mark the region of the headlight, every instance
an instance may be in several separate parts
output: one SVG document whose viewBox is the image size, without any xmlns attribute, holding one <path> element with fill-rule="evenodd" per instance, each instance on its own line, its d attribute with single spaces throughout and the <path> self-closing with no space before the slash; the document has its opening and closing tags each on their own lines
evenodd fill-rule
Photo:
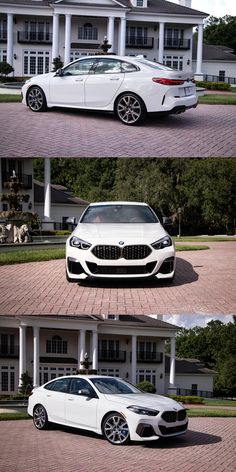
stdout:
<svg viewBox="0 0 236 472">
<path fill-rule="evenodd" d="M 30 78 L 31 79 L 27 79 L 25 82 L 25 84 L 29 84 L 30 83 L 32 79 Z"/>
<path fill-rule="evenodd" d="M 72 236 L 69 243 L 70 243 L 70 246 L 78 248 L 78 249 L 87 250 L 91 247 L 91 244 L 75 236 Z"/>
<path fill-rule="evenodd" d="M 126 408 L 137 414 L 151 416 L 157 416 L 159 412 L 159 411 L 143 407 L 134 405 L 132 405 Z"/>
<path fill-rule="evenodd" d="M 152 247 L 157 250 L 160 249 L 162 249 L 166 247 L 172 246 L 172 238 L 171 240 L 170 236 L 166 235 L 166 236 L 155 242 L 151 244 Z"/>
</svg>

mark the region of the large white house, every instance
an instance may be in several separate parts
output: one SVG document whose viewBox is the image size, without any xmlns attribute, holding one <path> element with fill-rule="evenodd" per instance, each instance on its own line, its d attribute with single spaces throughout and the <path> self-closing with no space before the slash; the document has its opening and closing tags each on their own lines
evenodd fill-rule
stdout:
<svg viewBox="0 0 236 472">
<path fill-rule="evenodd" d="M 79 57 L 98 53 L 105 36 L 111 46 L 109 52 L 124 55 L 134 55 L 141 54 L 150 59 L 159 61 L 180 70 L 192 70 L 192 42 L 193 28 L 198 27 L 198 38 L 196 76 L 202 76 L 202 55 L 203 23 L 208 14 L 191 8 L 191 0 L 179 0 L 178 4 L 165 0 L 20 0 L 16 1 L 8 0 L 0 0 L 0 61 L 6 61 L 14 67 L 15 76 L 30 76 L 51 71 L 53 59 L 60 56 L 63 62 L 67 63 Z"/>
<path fill-rule="evenodd" d="M 183 388 L 184 392 L 197 394 L 200 390 L 204 396 L 213 391 L 213 379 L 215 372 L 205 368 L 196 361 L 186 360 L 184 365 L 182 360 L 176 376 L 175 365 L 179 363 L 175 358 L 175 338 L 178 327 L 169 323 L 162 321 L 161 317 L 120 315 L 56 316 L 37 316 L 31 315 L 7 316 L 0 314 L 0 394 L 4 394 L 16 392 L 21 384 L 21 375 L 27 371 L 32 378 L 34 387 L 42 384 L 58 376 L 76 373 L 77 369 L 84 368 L 83 364 L 86 353 L 91 363 L 91 368 L 96 370 L 101 374 L 122 377 L 135 384 L 146 379 L 154 384 L 159 394 L 176 393 L 178 389 Z M 165 356 L 165 341 L 170 341 L 170 356 Z"/>
</svg>

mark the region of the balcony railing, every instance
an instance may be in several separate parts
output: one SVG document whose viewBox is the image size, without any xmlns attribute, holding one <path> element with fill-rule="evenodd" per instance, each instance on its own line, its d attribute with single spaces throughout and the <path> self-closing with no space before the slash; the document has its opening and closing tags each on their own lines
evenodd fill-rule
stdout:
<svg viewBox="0 0 236 472">
<path fill-rule="evenodd" d="M 152 37 L 144 37 L 140 36 L 140 37 L 135 36 L 131 36 L 126 38 L 126 47 L 137 48 L 145 48 L 149 49 L 153 48 L 154 38 Z"/>
<path fill-rule="evenodd" d="M 21 43 L 48 44 L 52 44 L 52 33 L 44 32 L 34 32 L 18 31 L 18 42 Z"/>
<path fill-rule="evenodd" d="M 7 41 L 7 32 L 5 29 L 4 31 L 0 31 L 0 43 L 6 43 Z"/>
<path fill-rule="evenodd" d="M 163 361 L 163 352 L 156 352 L 142 351 L 138 351 L 137 354 L 137 362 L 154 363 L 162 363 Z"/>
<path fill-rule="evenodd" d="M 10 346 L 0 345 L 0 358 L 11 358 L 18 357 L 19 355 L 19 346 Z"/>
<path fill-rule="evenodd" d="M 98 360 L 100 361 L 119 362 L 125 362 L 126 360 L 126 351 L 107 350 L 102 350 L 98 352 Z"/>
<path fill-rule="evenodd" d="M 22 174 L 17 175 L 17 176 L 19 179 L 19 181 L 24 189 L 32 189 L 32 175 Z M 8 173 L 3 173 L 2 177 L 3 185 L 4 187 L 4 183 L 9 182 L 12 174 L 12 172 L 6 172 Z"/>
<path fill-rule="evenodd" d="M 164 48 L 167 49 L 177 49 L 186 50 L 190 49 L 190 45 L 191 45 L 190 39 L 184 39 L 166 38 L 164 41 Z M 158 45 L 159 47 L 159 43 L 158 41 Z"/>
</svg>

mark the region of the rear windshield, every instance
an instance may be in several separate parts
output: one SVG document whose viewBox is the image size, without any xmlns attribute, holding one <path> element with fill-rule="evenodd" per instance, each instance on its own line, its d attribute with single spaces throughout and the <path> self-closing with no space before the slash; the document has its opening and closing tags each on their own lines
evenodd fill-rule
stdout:
<svg viewBox="0 0 236 472">
<path fill-rule="evenodd" d="M 157 217 L 150 207 L 141 205 L 111 205 L 98 205 L 92 206 L 87 208 L 80 221 L 80 223 L 158 223 L 159 221 Z"/>
<path fill-rule="evenodd" d="M 162 70 L 173 71 L 173 69 L 160 63 L 143 58 L 136 58 L 136 60 L 142 64 L 144 64 L 149 67 L 152 68 L 154 68 L 158 70 Z"/>
</svg>

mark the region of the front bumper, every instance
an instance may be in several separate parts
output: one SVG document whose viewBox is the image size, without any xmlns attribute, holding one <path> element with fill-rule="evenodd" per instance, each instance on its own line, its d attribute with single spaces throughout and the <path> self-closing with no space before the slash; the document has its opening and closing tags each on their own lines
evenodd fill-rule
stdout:
<svg viewBox="0 0 236 472">
<path fill-rule="evenodd" d="M 154 276 L 159 279 L 169 279 L 173 278 L 175 271 L 175 248 L 172 246 L 159 250 L 152 249 L 151 254 L 142 259 L 135 259 L 129 260 L 121 258 L 117 260 L 103 259 L 96 258 L 92 252 L 93 248 L 92 246 L 89 250 L 81 250 L 67 245 L 66 269 L 68 278 L 72 281 L 82 280 L 88 278 L 135 278 L 152 277 Z"/>
<path fill-rule="evenodd" d="M 188 420 L 187 416 L 183 421 L 178 421 L 166 423 L 162 418 L 160 413 L 157 417 L 142 416 L 138 419 L 135 417 L 130 417 L 128 423 L 129 423 L 130 435 L 131 440 L 138 441 L 156 440 L 160 438 L 173 437 L 181 435 L 187 432 L 188 426 Z"/>
</svg>

